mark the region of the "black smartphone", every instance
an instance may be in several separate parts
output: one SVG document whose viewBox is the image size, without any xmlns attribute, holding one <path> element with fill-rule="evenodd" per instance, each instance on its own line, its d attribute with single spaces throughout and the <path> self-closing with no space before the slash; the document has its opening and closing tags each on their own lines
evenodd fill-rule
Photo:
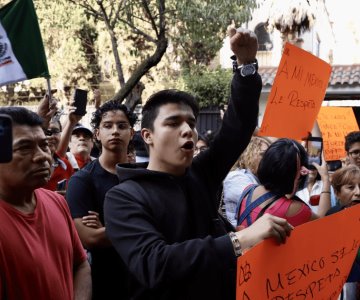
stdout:
<svg viewBox="0 0 360 300">
<path fill-rule="evenodd" d="M 13 140 L 12 135 L 12 120 L 10 116 L 2 114 L 0 114 L 0 163 L 7 163 L 11 161 L 12 159 L 12 144 Z"/>
<path fill-rule="evenodd" d="M 320 165 L 321 165 L 322 161 L 323 140 L 321 137 L 309 137 L 307 140 L 307 145 L 308 161 L 308 165 L 309 169 L 315 169 L 315 165 L 314 167 L 312 164 L 314 162 Z"/>
<path fill-rule="evenodd" d="M 341 168 L 342 167 L 342 163 L 341 160 L 333 160 L 331 161 L 327 161 L 328 167 L 328 171 L 333 172 Z"/>
<path fill-rule="evenodd" d="M 76 108 L 74 114 L 81 116 L 83 116 L 86 114 L 87 98 L 88 91 L 76 88 L 74 93 L 73 104 Z"/>
</svg>

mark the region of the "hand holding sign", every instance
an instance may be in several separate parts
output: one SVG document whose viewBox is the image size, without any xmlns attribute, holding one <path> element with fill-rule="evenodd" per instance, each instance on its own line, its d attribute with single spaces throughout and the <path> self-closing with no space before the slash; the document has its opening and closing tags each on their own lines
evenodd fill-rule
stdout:
<svg viewBox="0 0 360 300">
<path fill-rule="evenodd" d="M 237 277 L 237 300 L 274 299 L 278 300 L 291 299 L 337 299 L 348 276 L 360 244 L 360 234 L 358 230 L 360 223 L 360 204 L 327 217 L 306 223 L 295 228 L 285 245 L 279 245 L 270 239 L 260 243 L 242 256 L 238 258 Z"/>
</svg>

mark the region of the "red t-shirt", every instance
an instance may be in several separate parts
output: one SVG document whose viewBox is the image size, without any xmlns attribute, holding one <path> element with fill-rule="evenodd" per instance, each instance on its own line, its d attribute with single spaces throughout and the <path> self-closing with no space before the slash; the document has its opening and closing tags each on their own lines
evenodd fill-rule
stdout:
<svg viewBox="0 0 360 300">
<path fill-rule="evenodd" d="M 91 159 L 89 156 L 85 161 L 80 155 L 74 155 L 75 158 L 78 164 L 79 168 L 80 169 L 81 169 L 92 160 Z"/>
<path fill-rule="evenodd" d="M 0 299 L 15 300 L 23 300 L 46 299 L 56 300 L 73 299 L 73 269 L 87 259 L 69 212 L 67 204 L 64 198 L 56 193 L 43 189 L 36 189 L 35 194 L 37 204 L 33 213 L 29 214 L 21 212 L 0 199 L 0 218 L 1 222 L 0 231 Z"/>
<path fill-rule="evenodd" d="M 55 163 L 56 167 L 54 169 L 49 181 L 48 182 L 43 188 L 53 191 L 57 191 L 57 183 L 64 179 L 69 180 L 69 178 L 73 175 L 74 171 L 70 163 L 67 159 L 68 158 L 61 158 L 55 154 Z"/>
</svg>

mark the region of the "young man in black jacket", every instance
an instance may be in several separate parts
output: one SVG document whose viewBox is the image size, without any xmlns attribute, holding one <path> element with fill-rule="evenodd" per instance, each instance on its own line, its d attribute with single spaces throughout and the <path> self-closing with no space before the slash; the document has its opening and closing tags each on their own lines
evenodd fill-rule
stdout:
<svg viewBox="0 0 360 300">
<path fill-rule="evenodd" d="M 197 139 L 196 122 L 198 114 L 198 107 L 194 98 L 185 92 L 169 90 L 159 92 L 150 97 L 143 110 L 141 135 L 149 148 L 149 162 L 146 169 L 127 166 L 118 166 L 117 170 L 120 183 L 107 193 L 104 209 L 107 235 L 134 277 L 132 293 L 132 299 L 235 299 L 236 257 L 245 249 L 268 237 L 274 237 L 283 242 L 291 230 L 291 226 L 283 219 L 267 215 L 261 218 L 247 229 L 237 232 L 220 219 L 217 214 L 218 204 L 216 193 L 226 175 L 235 161 L 246 147 L 257 124 L 258 102 L 262 85 L 256 63 L 257 40 L 254 33 L 244 30 L 238 30 L 231 39 L 231 46 L 236 56 L 239 67 L 235 72 L 231 87 L 231 97 L 220 131 L 209 148 L 192 159 Z"/>
</svg>

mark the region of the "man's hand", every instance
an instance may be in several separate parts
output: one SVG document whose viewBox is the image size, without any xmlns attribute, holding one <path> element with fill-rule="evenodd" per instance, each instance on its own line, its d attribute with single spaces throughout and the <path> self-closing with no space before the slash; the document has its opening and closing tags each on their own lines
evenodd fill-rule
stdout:
<svg viewBox="0 0 360 300">
<path fill-rule="evenodd" d="M 42 117 L 44 121 L 43 125 L 44 126 L 42 127 L 47 129 L 52 118 L 58 110 L 57 106 L 57 102 L 59 102 L 54 98 L 50 98 L 52 99 L 50 105 L 49 102 L 49 96 L 46 94 L 39 104 L 37 110 L 37 114 L 41 117 Z"/>
<path fill-rule="evenodd" d="M 238 65 L 250 63 L 255 61 L 256 55 L 258 47 L 257 37 L 256 37 L 255 33 L 249 30 L 241 28 L 236 29 L 230 26 L 228 28 L 228 33 L 230 37 L 230 45 L 231 49 L 237 57 L 237 61 Z"/>
<path fill-rule="evenodd" d="M 261 241 L 267 238 L 275 238 L 278 243 L 285 243 L 286 239 L 290 234 L 294 226 L 288 223 L 286 219 L 280 218 L 269 214 L 265 214 L 257 220 L 250 226 L 240 231 L 236 232 L 236 234 L 241 244 L 243 250 L 252 247 Z"/>
<path fill-rule="evenodd" d="M 75 114 L 76 108 L 75 106 L 68 106 L 67 108 L 68 118 L 68 122 L 74 127 L 77 123 L 79 123 L 82 118 L 82 116 L 78 115 Z M 73 128 L 70 130 L 72 131 Z"/>
<path fill-rule="evenodd" d="M 103 227 L 103 226 L 99 218 L 99 213 L 98 213 L 94 211 L 88 211 L 89 215 L 82 217 L 82 223 L 86 226 L 94 228 L 99 228 Z"/>
</svg>

